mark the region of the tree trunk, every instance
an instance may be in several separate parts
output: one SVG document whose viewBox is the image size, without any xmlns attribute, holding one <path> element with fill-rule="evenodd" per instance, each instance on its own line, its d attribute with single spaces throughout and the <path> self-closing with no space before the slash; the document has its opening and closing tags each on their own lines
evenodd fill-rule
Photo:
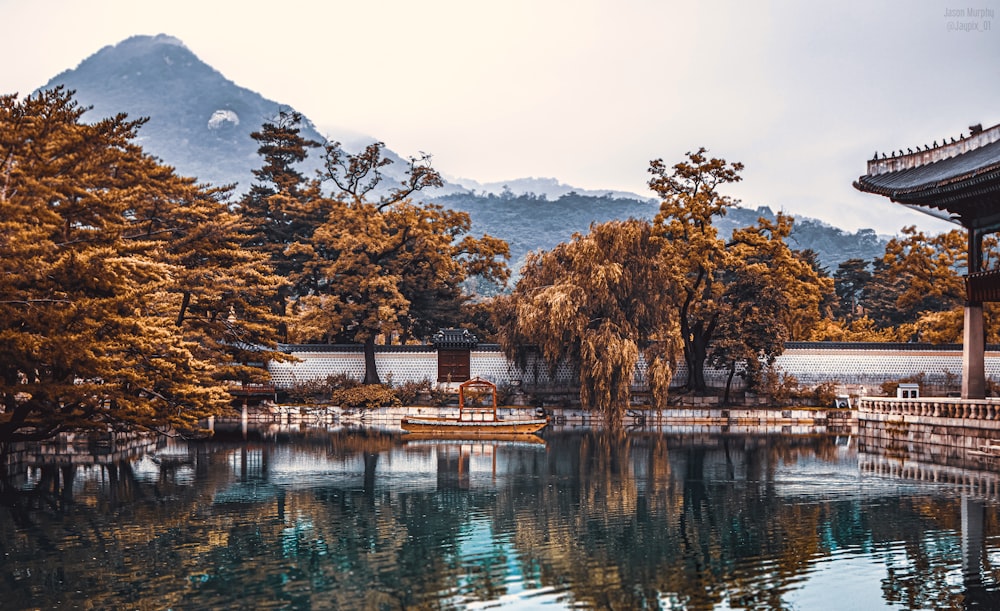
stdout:
<svg viewBox="0 0 1000 611">
<path fill-rule="evenodd" d="M 729 405 L 731 384 L 735 374 L 735 362 L 730 365 L 727 378 L 724 395 L 723 402 L 724 405 Z"/>
<path fill-rule="evenodd" d="M 364 452 L 364 459 L 363 494 L 368 499 L 373 499 L 374 495 L 376 476 L 376 471 L 379 454 L 372 452 Z"/>
<path fill-rule="evenodd" d="M 697 337 L 690 341 L 685 341 L 684 355 L 688 370 L 688 386 L 689 390 L 701 393 L 706 391 L 707 387 L 704 375 L 704 366 L 707 350 L 705 344 Z"/>
<path fill-rule="evenodd" d="M 712 340 L 717 322 L 717 315 L 712 315 L 707 321 L 701 320 L 697 321 L 693 324 L 689 324 L 682 318 L 681 327 L 684 346 L 684 357 L 689 370 L 688 389 L 697 393 L 704 394 L 707 390 L 707 385 L 705 380 L 704 369 L 708 348 Z"/>
<path fill-rule="evenodd" d="M 364 384 L 382 384 L 377 371 L 375 359 L 375 339 L 372 335 L 371 337 L 366 338 L 364 345 L 365 371 Z"/>
</svg>

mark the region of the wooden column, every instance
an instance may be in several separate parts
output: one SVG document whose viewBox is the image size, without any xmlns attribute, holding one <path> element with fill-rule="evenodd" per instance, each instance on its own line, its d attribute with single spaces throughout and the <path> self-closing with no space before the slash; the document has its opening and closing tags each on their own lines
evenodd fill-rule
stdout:
<svg viewBox="0 0 1000 611">
<path fill-rule="evenodd" d="M 985 333 L 982 301 L 966 301 L 964 319 L 963 338 L 962 399 L 984 399 L 986 391 L 985 360 Z M 968 228 L 968 273 L 973 274 L 981 271 L 982 263 L 982 232 L 973 228 Z"/>
<path fill-rule="evenodd" d="M 985 369 L 985 346 L 983 308 L 982 303 L 970 303 L 965 306 L 963 338 L 962 393 L 962 399 L 985 399 L 986 384 Z"/>
</svg>

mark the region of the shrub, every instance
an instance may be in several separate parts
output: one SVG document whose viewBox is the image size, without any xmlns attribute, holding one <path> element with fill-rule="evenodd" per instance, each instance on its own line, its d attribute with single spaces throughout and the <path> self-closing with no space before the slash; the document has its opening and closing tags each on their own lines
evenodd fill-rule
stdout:
<svg viewBox="0 0 1000 611">
<path fill-rule="evenodd" d="M 793 395 L 798 390 L 798 380 L 794 376 L 781 371 L 773 365 L 769 365 L 763 373 L 760 388 L 765 396 L 769 397 L 774 406 L 781 406 L 788 405 Z"/>
<path fill-rule="evenodd" d="M 926 376 L 925 372 L 920 372 L 920 373 L 910 376 L 905 377 L 895 381 L 889 381 L 881 383 L 881 390 L 883 395 L 892 397 L 896 395 L 899 384 L 904 383 L 918 383 L 922 393 L 926 384 Z"/>
<path fill-rule="evenodd" d="M 432 405 L 443 407 L 453 403 L 457 401 L 457 394 L 450 392 L 441 384 L 437 384 L 431 391 L 431 401 Z"/>
<path fill-rule="evenodd" d="M 340 373 L 328 376 L 326 380 L 330 387 L 335 390 L 340 389 L 346 389 L 355 388 L 362 385 L 361 381 L 353 377 L 346 373 Z"/>
<path fill-rule="evenodd" d="M 469 407 L 488 406 L 492 404 L 492 390 L 483 389 L 469 388 L 467 387 L 464 392 L 464 399 L 465 405 Z"/>
<path fill-rule="evenodd" d="M 370 410 L 382 407 L 397 406 L 402 405 L 392 388 L 382 385 L 372 384 L 374 385 L 359 385 L 348 388 L 341 388 L 334 391 L 331 396 L 331 402 L 343 408 L 352 409 Z"/>
<path fill-rule="evenodd" d="M 334 392 L 340 389 L 346 389 L 360 386 L 361 382 L 344 373 L 329 376 L 324 380 L 309 380 L 297 382 L 285 392 L 290 400 L 305 403 L 320 403 L 330 400 Z"/>
<path fill-rule="evenodd" d="M 426 379 L 419 382 L 407 382 L 397 387 L 393 388 L 394 393 L 402 405 L 412 405 L 416 404 L 418 397 L 422 394 L 431 394 L 431 382 Z"/>
<path fill-rule="evenodd" d="M 829 407 L 833 405 L 837 395 L 837 382 L 833 381 L 827 381 L 816 386 L 813 393 L 816 403 L 816 405 Z"/>
<path fill-rule="evenodd" d="M 1000 384 L 993 380 L 994 379 L 987 378 L 986 383 L 986 395 L 989 397 L 1000 397 Z"/>
<path fill-rule="evenodd" d="M 508 382 L 507 384 L 501 384 L 497 386 L 497 402 L 498 406 L 503 405 L 509 405 L 511 401 L 517 394 L 518 388 Z"/>
<path fill-rule="evenodd" d="M 308 403 L 312 403 L 320 401 L 329 396 L 331 389 L 325 381 L 319 380 L 308 380 L 295 383 L 285 391 L 289 400 L 295 402 Z"/>
</svg>

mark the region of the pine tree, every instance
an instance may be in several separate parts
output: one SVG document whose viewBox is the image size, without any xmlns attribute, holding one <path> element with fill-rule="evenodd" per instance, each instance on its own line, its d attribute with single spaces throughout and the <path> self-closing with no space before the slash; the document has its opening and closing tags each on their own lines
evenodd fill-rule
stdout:
<svg viewBox="0 0 1000 611">
<path fill-rule="evenodd" d="M 276 350 L 275 338 L 283 321 L 272 309 L 271 301 L 288 283 L 273 273 L 266 254 L 243 246 L 248 223 L 228 207 L 229 188 L 198 187 L 194 179 L 178 177 L 168 168 L 146 159 L 146 179 L 133 187 L 139 194 L 139 205 L 130 215 L 129 238 L 155 242 L 161 259 L 172 266 L 172 284 L 158 296 L 159 314 L 173 320 L 177 330 L 197 346 L 199 357 L 216 362 L 216 376 L 219 380 L 261 383 L 267 378 L 266 370 L 245 363 L 287 358 Z"/>
<path fill-rule="evenodd" d="M 259 144 L 258 153 L 262 160 L 262 166 L 253 171 L 256 181 L 240 202 L 238 208 L 244 223 L 244 246 L 264 254 L 276 274 L 287 281 L 270 296 L 273 313 L 286 316 L 289 299 L 316 289 L 315 283 L 302 272 L 303 267 L 314 255 L 311 245 L 312 235 L 316 228 L 326 220 L 330 212 L 327 199 L 321 197 L 319 180 L 306 178 L 296 167 L 308 158 L 309 149 L 318 148 L 321 144 L 301 136 L 302 117 L 299 113 L 281 111 L 274 122 L 265 122 L 260 131 L 250 134 Z M 287 331 L 282 324 L 282 336 L 286 339 Z"/>
<path fill-rule="evenodd" d="M 193 430 L 202 418 L 222 412 L 230 400 L 220 365 L 233 357 L 233 351 L 223 348 L 233 339 L 219 329 L 190 323 L 199 318 L 214 318 L 239 305 L 241 296 L 256 301 L 255 289 L 240 291 L 240 283 L 249 284 L 267 276 L 266 268 L 234 253 L 247 268 L 232 274 L 213 265 L 219 250 L 233 245 L 232 221 L 214 190 L 197 188 L 148 156 L 133 141 L 144 120 L 130 120 L 123 114 L 86 124 L 81 119 L 84 113 L 70 93 L 58 88 L 19 100 L 14 96 L 0 97 L 0 354 L 0 442 L 45 438 L 66 430 L 143 431 Z M 209 253 L 205 244 L 214 243 L 217 249 Z"/>
</svg>

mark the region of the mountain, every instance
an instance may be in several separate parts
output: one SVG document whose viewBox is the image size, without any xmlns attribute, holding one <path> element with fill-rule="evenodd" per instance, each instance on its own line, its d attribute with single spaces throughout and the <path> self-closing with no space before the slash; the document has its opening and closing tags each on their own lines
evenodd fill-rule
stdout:
<svg viewBox="0 0 1000 611">
<path fill-rule="evenodd" d="M 281 110 L 293 110 L 289 106 L 267 99 L 252 91 L 238 86 L 199 59 L 178 39 L 163 34 L 156 36 L 135 36 L 115 45 L 104 47 L 77 66 L 52 78 L 43 88 L 61 85 L 76 92 L 77 101 L 94 108 L 84 118 L 96 119 L 125 111 L 131 117 L 149 117 L 149 122 L 140 130 L 138 142 L 149 153 L 174 166 L 180 174 L 197 177 L 201 181 L 219 185 L 239 182 L 239 191 L 246 191 L 252 179 L 250 169 L 258 166 L 257 143 L 250 138 L 250 133 L 259 129 L 264 121 L 274 119 Z M 313 125 L 307 121 L 302 130 L 304 137 L 324 141 Z"/>
<path fill-rule="evenodd" d="M 517 194 L 508 189 L 500 194 L 456 193 L 435 198 L 437 202 L 453 209 L 468 212 L 472 220 L 472 232 L 477 235 L 484 232 L 504 238 L 510 245 L 512 269 L 519 270 L 529 251 L 550 248 L 571 238 L 574 233 L 587 233 L 591 224 L 629 218 L 652 220 L 659 210 L 659 203 L 651 199 L 600 196 L 571 192 L 555 199 L 533 193 Z M 800 250 L 811 249 L 816 251 L 819 262 L 831 275 L 842 261 L 852 258 L 870 260 L 884 253 L 886 241 L 871 229 L 863 229 L 850 233 L 811 218 L 797 218 L 788 241 L 791 248 Z M 721 236 L 730 236 L 733 230 L 754 224 L 762 217 L 773 221 L 777 215 L 767 206 L 755 209 L 735 208 L 714 222 Z"/>
<path fill-rule="evenodd" d="M 478 192 L 503 196 L 508 193 L 512 195 L 530 195 L 543 196 L 548 199 L 557 199 L 571 193 L 590 196 L 596 196 L 615 199 L 625 199 L 642 200 L 642 197 L 634 193 L 610 190 L 584 190 L 560 182 L 555 178 L 543 178 L 529 177 L 489 183 L 480 183 L 474 180 L 465 178 L 455 178 L 450 180 L 473 193 Z"/>
<path fill-rule="evenodd" d="M 237 85 L 198 58 L 180 40 L 163 34 L 155 36 L 136 36 L 103 48 L 74 67 L 52 78 L 43 88 L 62 85 L 75 91 L 81 105 L 94 107 L 84 118 L 97 119 L 126 111 L 130 117 L 149 117 L 148 123 L 140 129 L 138 142 L 148 152 L 176 168 L 179 173 L 216 185 L 237 184 L 237 194 L 247 191 L 253 179 L 252 170 L 260 166 L 256 142 L 249 135 L 263 124 L 294 108 Z M 550 249 L 578 232 L 586 232 L 592 223 L 631 217 L 651 219 L 657 213 L 657 202 L 631 193 L 580 190 L 551 178 L 527 178 L 482 184 L 470 179 L 451 179 L 443 188 L 422 196 L 471 214 L 474 233 L 488 232 L 511 243 L 513 268 L 517 270 L 529 250 Z M 792 235 L 793 247 L 815 249 L 822 264 L 832 271 L 841 261 L 854 257 L 869 259 L 884 253 L 884 241 L 868 229 L 851 234 L 809 218 L 798 218 Z M 719 221 L 720 233 L 727 236 L 733 228 L 753 224 L 760 215 L 774 217 L 768 208 L 755 210 L 737 209 Z M 398 180 L 408 164 L 387 148 L 383 154 L 397 162 L 385 169 L 389 180 Z M 354 152 L 374 139 L 347 133 L 333 136 Z M 307 117 L 302 127 L 304 137 L 326 142 Z M 320 166 L 320 155 L 315 152 L 302 169 L 310 177 Z"/>
</svg>

